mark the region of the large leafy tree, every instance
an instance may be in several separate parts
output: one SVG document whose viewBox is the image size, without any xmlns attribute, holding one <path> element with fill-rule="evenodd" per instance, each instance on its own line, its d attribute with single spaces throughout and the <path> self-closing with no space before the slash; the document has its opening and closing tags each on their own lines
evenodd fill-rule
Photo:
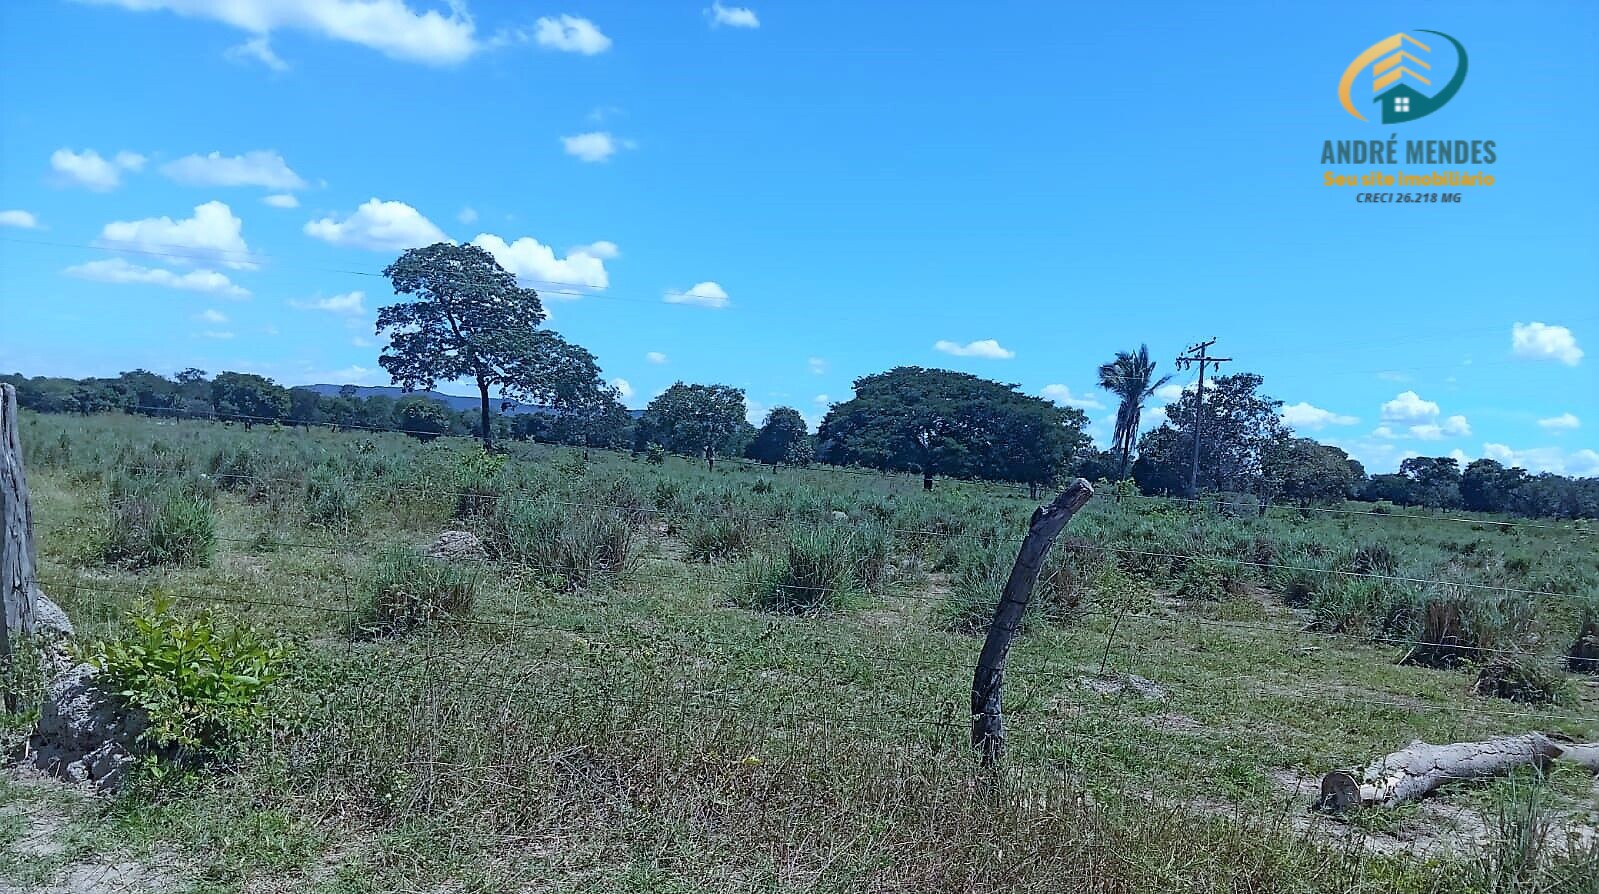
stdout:
<svg viewBox="0 0 1599 894">
<path fill-rule="evenodd" d="M 1306 438 L 1285 437 L 1268 445 L 1262 463 L 1262 484 L 1259 494 L 1264 502 L 1281 499 L 1304 505 L 1315 503 L 1329 503 L 1352 498 L 1358 493 L 1365 477 L 1364 467 L 1341 449 Z"/>
<path fill-rule="evenodd" d="M 252 423 L 264 421 L 274 422 L 286 416 L 290 407 L 289 391 L 268 378 L 253 374 L 233 372 L 221 372 L 211 382 L 211 401 L 216 413 L 224 419 L 242 421 L 248 428 Z"/>
<path fill-rule="evenodd" d="M 778 407 L 770 410 L 746 451 L 746 457 L 770 465 L 784 464 L 801 465 L 809 463 L 815 456 L 807 424 L 797 410 L 789 407 Z"/>
<path fill-rule="evenodd" d="M 936 474 L 1044 484 L 1060 477 L 1075 453 L 1087 448 L 1086 417 L 1079 410 L 1058 407 L 1047 401 L 1020 393 L 1016 387 L 949 370 L 901 367 L 855 380 L 855 397 L 832 407 L 819 430 L 819 457 L 827 462 L 921 472 L 928 488 Z"/>
<path fill-rule="evenodd" d="M 1156 390 L 1168 383 L 1172 377 L 1168 375 L 1156 379 L 1154 375 L 1156 363 L 1149 356 L 1147 344 L 1141 344 L 1136 352 L 1117 352 L 1115 359 L 1100 366 L 1098 372 L 1100 387 L 1116 395 L 1119 401 L 1111 448 L 1121 454 L 1117 478 L 1125 478 L 1130 455 L 1137 440 L 1143 406 Z"/>
<path fill-rule="evenodd" d="M 637 435 L 640 446 L 656 443 L 675 453 L 699 456 L 707 450 L 724 455 L 738 453 L 747 437 L 746 404 L 743 390 L 725 385 L 707 385 L 676 382 L 650 402 L 639 422 Z"/>
<path fill-rule="evenodd" d="M 1260 493 L 1266 488 L 1265 466 L 1270 452 L 1292 433 L 1280 420 L 1281 401 L 1259 393 L 1263 378 L 1256 374 L 1244 373 L 1216 378 L 1206 394 L 1200 420 L 1202 428 L 1199 482 L 1215 489 Z M 1134 478 L 1145 493 L 1184 491 L 1171 486 L 1174 480 L 1187 481 L 1194 440 L 1196 393 L 1186 392 L 1165 408 L 1167 423 L 1145 435 L 1139 442 L 1139 458 L 1133 467 Z"/>
<path fill-rule="evenodd" d="M 1500 512 L 1511 508 L 1517 493 L 1529 479 L 1527 472 L 1519 467 L 1507 467 L 1495 460 L 1485 458 L 1474 461 L 1467 465 L 1460 477 L 1458 489 L 1465 508 L 1476 511 Z"/>
<path fill-rule="evenodd" d="M 408 390 L 433 388 L 438 382 L 465 378 L 475 382 L 480 398 L 480 434 L 486 447 L 491 446 L 494 428 L 490 407 L 490 392 L 495 389 L 507 402 L 529 402 L 566 412 L 578 412 L 601 400 L 607 391 L 591 353 L 540 327 L 546 316 L 536 291 L 523 287 L 487 251 L 474 245 L 437 244 L 408 250 L 384 270 L 396 293 L 410 299 L 379 310 L 377 332 L 389 332 L 390 343 L 378 360 L 395 382 Z"/>
</svg>

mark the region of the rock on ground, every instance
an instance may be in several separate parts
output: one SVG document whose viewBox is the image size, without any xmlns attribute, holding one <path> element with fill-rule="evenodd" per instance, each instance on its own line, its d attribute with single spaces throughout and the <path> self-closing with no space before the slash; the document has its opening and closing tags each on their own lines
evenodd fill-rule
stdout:
<svg viewBox="0 0 1599 894">
<path fill-rule="evenodd" d="M 434 558 L 449 560 L 478 560 L 487 558 L 487 552 L 479 538 L 473 533 L 466 531 L 444 531 L 427 550 L 427 555 Z"/>
<path fill-rule="evenodd" d="M 96 685 L 94 667 L 83 663 L 58 675 L 50 682 L 37 726 L 28 743 L 29 757 L 37 768 L 75 783 L 90 783 L 100 791 L 115 790 L 134 761 L 132 750 L 137 737 L 147 726 L 140 712 L 125 710 L 114 696 Z"/>
</svg>

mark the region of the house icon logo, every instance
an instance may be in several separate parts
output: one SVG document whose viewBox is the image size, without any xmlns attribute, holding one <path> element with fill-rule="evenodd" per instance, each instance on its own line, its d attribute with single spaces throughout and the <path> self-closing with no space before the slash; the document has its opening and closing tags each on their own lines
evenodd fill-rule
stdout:
<svg viewBox="0 0 1599 894">
<path fill-rule="evenodd" d="M 1379 104 L 1382 124 L 1402 123 L 1424 117 L 1441 108 L 1453 98 L 1463 84 L 1467 71 L 1467 55 L 1463 45 L 1448 35 L 1438 31 L 1419 30 L 1415 33 L 1431 35 L 1424 41 L 1402 32 L 1383 39 L 1365 50 L 1346 68 L 1339 83 L 1338 94 L 1343 108 L 1357 119 L 1368 120 L 1351 99 L 1356 80 L 1369 70 L 1374 102 Z M 1442 59 L 1432 56 L 1434 46 L 1442 47 L 1442 40 L 1452 46 L 1456 57 L 1453 70 L 1445 83 L 1429 96 L 1419 88 L 1432 88 L 1437 76 L 1434 65 L 1442 72 L 1447 72 L 1447 55 Z"/>
</svg>

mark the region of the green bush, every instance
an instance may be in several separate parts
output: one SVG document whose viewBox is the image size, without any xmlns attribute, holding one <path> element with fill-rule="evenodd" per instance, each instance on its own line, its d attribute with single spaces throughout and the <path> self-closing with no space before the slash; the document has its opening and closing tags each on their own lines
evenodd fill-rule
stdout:
<svg viewBox="0 0 1599 894">
<path fill-rule="evenodd" d="M 107 564 L 138 568 L 163 565 L 188 566 L 204 566 L 210 564 L 216 545 L 216 524 L 212 505 L 209 499 L 170 487 L 139 495 L 126 495 L 112 504 L 100 543 L 101 560 Z"/>
<path fill-rule="evenodd" d="M 127 614 L 124 627 L 115 637 L 96 641 L 80 652 L 79 658 L 99 670 L 99 680 L 127 704 L 143 711 L 149 722 L 141 736 L 143 743 L 180 759 L 228 756 L 267 715 L 262 693 L 282 676 L 289 650 L 243 622 L 224 624 L 204 609 L 184 619 L 173 610 L 173 598 L 160 594 L 136 604 Z"/>
<path fill-rule="evenodd" d="M 1385 624 L 1389 631 L 1411 639 L 1412 647 L 1403 660 L 1408 663 L 1437 667 L 1454 667 L 1469 662 L 1483 662 L 1499 651 L 1517 649 L 1529 634 L 1534 607 L 1531 601 L 1508 593 L 1451 585 L 1398 591 L 1402 596 L 1391 604 Z"/>
<path fill-rule="evenodd" d="M 525 566 L 558 589 L 567 589 L 590 586 L 599 579 L 616 577 L 631 569 L 636 553 L 635 531 L 625 514 L 617 510 L 588 508 L 565 505 L 552 500 L 523 500 L 506 503 L 499 511 L 494 533 L 498 552 L 502 559 Z"/>
<path fill-rule="evenodd" d="M 708 562 L 735 558 L 745 554 L 753 547 L 756 537 L 755 525 L 747 516 L 719 514 L 692 516 L 683 533 L 685 557 L 693 561 Z"/>
<path fill-rule="evenodd" d="M 880 582 L 886 558 L 885 534 L 839 527 L 801 528 L 791 531 L 783 553 L 775 558 L 755 556 L 742 563 L 735 573 L 732 594 L 733 602 L 744 607 L 789 614 L 803 614 L 841 606 L 852 595 L 874 587 Z"/>
<path fill-rule="evenodd" d="M 355 621 L 354 634 L 363 637 L 391 636 L 404 633 L 422 625 L 452 615 L 461 615 L 470 610 L 480 583 L 478 572 L 424 556 L 404 547 L 389 547 L 376 559 L 367 583 L 367 601 L 362 613 Z"/>
<path fill-rule="evenodd" d="M 1559 670 L 1523 656 L 1506 656 L 1505 659 L 1491 661 L 1480 666 L 1474 690 L 1477 694 L 1507 699 L 1514 702 L 1532 704 L 1564 703 L 1570 700 L 1570 688 Z"/>
<path fill-rule="evenodd" d="M 315 523 L 337 528 L 345 528 L 356 513 L 359 501 L 356 489 L 349 481 L 332 469 L 319 468 L 307 478 L 303 502 L 307 517 Z"/>
</svg>

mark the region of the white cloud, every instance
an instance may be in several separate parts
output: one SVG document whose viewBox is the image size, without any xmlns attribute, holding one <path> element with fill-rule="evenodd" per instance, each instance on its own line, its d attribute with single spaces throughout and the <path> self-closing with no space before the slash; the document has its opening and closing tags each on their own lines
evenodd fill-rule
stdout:
<svg viewBox="0 0 1599 894">
<path fill-rule="evenodd" d="M 1543 447 L 1517 450 L 1500 443 L 1484 443 L 1483 450 L 1485 456 L 1509 466 L 1518 466 L 1533 472 L 1545 472 L 1580 477 L 1599 476 L 1599 453 L 1591 449 L 1582 449 L 1568 453 L 1557 447 Z"/>
<path fill-rule="evenodd" d="M 1453 415 L 1446 418 L 1441 424 L 1433 423 L 1418 424 L 1410 426 L 1409 432 L 1412 436 L 1422 440 L 1438 440 L 1447 436 L 1466 436 L 1471 434 L 1471 428 L 1465 416 L 1461 415 Z"/>
<path fill-rule="evenodd" d="M 1570 430 L 1580 428 L 1580 418 L 1569 412 L 1557 416 L 1538 420 L 1537 424 L 1544 429 L 1553 431 Z"/>
<path fill-rule="evenodd" d="M 342 315 L 356 316 L 366 314 L 363 291 L 357 290 L 335 295 L 330 297 L 303 302 L 291 301 L 292 306 L 302 309 L 322 311 Z"/>
<path fill-rule="evenodd" d="M 1154 396 L 1159 399 L 1168 402 L 1178 400 L 1186 389 L 1185 386 L 1175 383 L 1170 383 L 1155 389 Z"/>
<path fill-rule="evenodd" d="M 1068 386 L 1063 384 L 1048 384 L 1040 392 L 1043 397 L 1059 405 L 1087 409 L 1101 409 L 1105 406 L 1092 394 L 1074 396 Z"/>
<path fill-rule="evenodd" d="M 760 26 L 759 20 L 754 10 L 744 7 L 730 7 L 724 6 L 719 2 L 713 2 L 712 6 L 704 11 L 709 18 L 713 27 L 725 25 L 730 27 L 754 29 Z"/>
<path fill-rule="evenodd" d="M 602 162 L 607 160 L 620 149 L 632 149 L 635 145 L 632 140 L 618 139 L 608 132 L 596 131 L 560 138 L 566 153 L 588 163 Z"/>
<path fill-rule="evenodd" d="M 1516 321 L 1512 331 L 1512 352 L 1516 357 L 1538 360 L 1554 360 L 1569 366 L 1577 365 L 1585 353 L 1578 346 L 1572 331 L 1565 327 L 1535 322 L 1524 324 Z"/>
<path fill-rule="evenodd" d="M 810 357 L 807 361 L 808 370 L 813 374 L 818 375 L 824 375 L 828 370 L 828 364 L 825 359 L 818 357 Z"/>
<path fill-rule="evenodd" d="M 104 159 L 94 150 L 90 149 L 79 153 L 67 148 L 61 148 L 52 153 L 50 160 L 51 167 L 66 182 L 96 191 L 109 191 L 120 185 L 122 171 L 140 171 L 145 163 L 144 156 L 130 152 L 120 152 L 111 160 Z"/>
<path fill-rule="evenodd" d="M 371 340 L 363 336 L 352 336 L 351 341 L 352 345 L 359 348 L 365 348 L 372 347 L 375 343 Z"/>
<path fill-rule="evenodd" d="M 212 270 L 200 269 L 180 273 L 160 268 L 150 268 L 132 264 L 121 258 L 109 258 L 69 267 L 64 271 L 67 275 L 94 281 L 122 284 L 147 284 L 237 298 L 248 298 L 249 292 L 233 283 L 223 274 Z"/>
<path fill-rule="evenodd" d="M 0 226 L 5 226 L 26 229 L 36 229 L 40 226 L 36 217 L 33 213 L 23 210 L 5 210 L 0 212 Z"/>
<path fill-rule="evenodd" d="M 656 351 L 646 352 L 645 359 L 652 364 L 664 364 L 668 362 L 667 355 L 661 352 Z"/>
<path fill-rule="evenodd" d="M 688 304 L 718 309 L 726 307 L 729 302 L 729 296 L 719 284 L 713 281 L 705 281 L 697 284 L 686 291 L 668 290 L 665 294 L 663 300 L 668 303 L 679 304 Z"/>
<path fill-rule="evenodd" d="M 612 260 L 620 257 L 620 251 L 616 243 L 605 240 L 600 240 L 589 244 L 575 246 L 568 250 L 568 254 L 583 254 L 604 260 Z"/>
<path fill-rule="evenodd" d="M 1384 422 L 1430 422 L 1439 416 L 1440 408 L 1437 403 L 1423 399 L 1414 391 L 1405 391 L 1381 405 L 1381 417 Z"/>
<path fill-rule="evenodd" d="M 297 208 L 299 205 L 299 201 L 293 194 L 274 194 L 263 197 L 262 201 L 271 207 L 289 209 Z"/>
<path fill-rule="evenodd" d="M 450 3 L 447 16 L 434 9 L 415 13 L 404 0 L 87 0 L 135 11 L 168 10 L 178 15 L 219 21 L 262 38 L 278 30 L 301 30 L 318 36 L 368 47 L 395 59 L 441 65 L 463 62 L 485 46 L 475 36 L 475 25 L 462 4 Z M 260 51 L 237 46 L 231 52 L 267 61 Z"/>
<path fill-rule="evenodd" d="M 164 175 L 178 183 L 191 186 L 254 186 L 280 191 L 303 189 L 306 185 L 302 178 L 292 170 L 278 153 L 268 150 L 254 150 L 238 156 L 223 156 L 218 151 L 204 155 L 192 154 L 163 165 L 161 170 Z"/>
<path fill-rule="evenodd" d="M 610 381 L 611 386 L 616 389 L 621 399 L 625 401 L 631 399 L 634 395 L 634 390 L 631 385 L 625 378 L 617 377 Z"/>
<path fill-rule="evenodd" d="M 288 71 L 289 65 L 271 48 L 269 38 L 265 35 L 260 35 L 249 39 L 224 51 L 224 58 L 236 62 L 256 61 L 277 72 Z"/>
<path fill-rule="evenodd" d="M 470 224 L 475 222 L 479 216 L 477 211 L 471 207 L 467 206 L 462 208 L 457 215 L 457 220 L 464 224 Z"/>
<path fill-rule="evenodd" d="M 939 340 L 934 345 L 935 349 L 948 354 L 963 357 L 978 357 L 992 359 L 1010 359 L 1015 356 L 1014 352 L 1001 346 L 995 339 L 985 339 L 970 342 L 964 345 L 946 340 Z"/>
<path fill-rule="evenodd" d="M 229 340 L 235 337 L 234 333 L 230 331 L 208 330 L 200 333 L 203 337 L 212 339 L 223 340 Z"/>
<path fill-rule="evenodd" d="M 557 17 L 542 17 L 537 20 L 534 39 L 539 46 L 560 51 L 594 55 L 605 51 L 612 45 L 611 39 L 602 33 L 593 22 L 585 18 L 564 14 Z"/>
<path fill-rule="evenodd" d="M 252 269 L 257 266 L 242 235 L 242 221 L 233 214 L 229 206 L 219 201 L 211 201 L 195 207 L 193 217 L 177 220 L 165 217 L 107 223 L 102 230 L 101 243 L 107 247 L 128 249 L 166 256 L 186 262 L 213 261 L 238 269 Z"/>
<path fill-rule="evenodd" d="M 397 251 L 448 241 L 444 232 L 414 208 L 406 203 L 371 198 L 345 220 L 340 221 L 331 216 L 309 222 L 303 227 L 306 234 L 335 245 L 356 247 L 379 251 Z"/>
<path fill-rule="evenodd" d="M 608 286 L 608 275 L 602 258 L 580 251 L 571 252 L 564 258 L 557 257 L 553 249 L 531 237 L 521 237 L 510 243 L 496 235 L 484 233 L 474 238 L 471 242 L 492 254 L 501 266 L 525 282 L 586 287 L 601 290 Z M 553 298 L 575 298 L 580 296 L 553 291 L 547 296 Z"/>
<path fill-rule="evenodd" d="M 1406 373 L 1395 371 L 1383 371 L 1376 374 L 1377 378 L 1386 381 L 1400 383 L 1404 383 L 1410 381 L 1411 377 Z"/>
<path fill-rule="evenodd" d="M 212 324 L 223 324 L 228 322 L 228 317 L 220 311 L 213 309 L 206 309 L 195 315 L 194 319 L 200 322 L 204 322 Z"/>
<path fill-rule="evenodd" d="M 824 393 L 816 395 L 813 399 L 814 403 L 821 406 L 827 406 L 830 402 L 830 396 Z"/>
<path fill-rule="evenodd" d="M 1329 425 L 1353 425 L 1359 422 L 1358 418 L 1340 414 L 1314 406 L 1305 401 L 1300 403 L 1284 406 L 1281 411 L 1281 417 L 1285 424 L 1296 429 L 1319 430 Z"/>
</svg>

